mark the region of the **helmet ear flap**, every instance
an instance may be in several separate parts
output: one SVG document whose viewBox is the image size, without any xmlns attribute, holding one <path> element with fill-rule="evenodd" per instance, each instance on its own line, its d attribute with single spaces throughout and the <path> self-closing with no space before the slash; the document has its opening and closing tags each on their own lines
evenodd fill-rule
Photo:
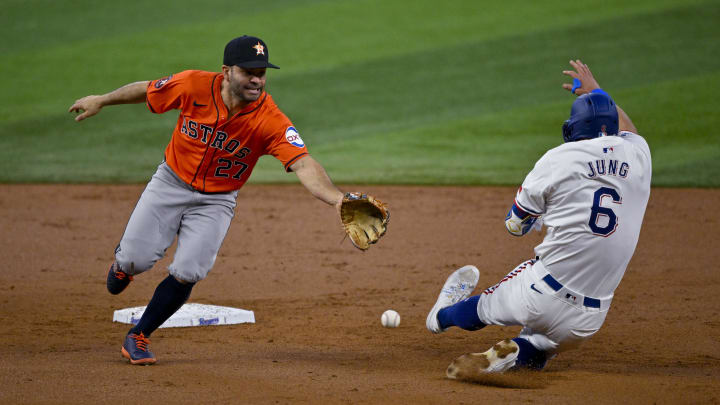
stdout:
<svg viewBox="0 0 720 405">
<path fill-rule="evenodd" d="M 570 120 L 568 118 L 563 124 L 562 128 L 563 138 L 565 142 L 570 142 L 571 140 L 571 136 L 572 132 L 570 124 Z"/>
</svg>

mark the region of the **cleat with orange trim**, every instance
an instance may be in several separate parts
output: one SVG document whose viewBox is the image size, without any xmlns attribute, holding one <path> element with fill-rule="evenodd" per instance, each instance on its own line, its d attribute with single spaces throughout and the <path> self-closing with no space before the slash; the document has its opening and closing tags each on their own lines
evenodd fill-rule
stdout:
<svg viewBox="0 0 720 405">
<path fill-rule="evenodd" d="M 145 337 L 143 333 L 137 334 L 130 333 L 126 337 L 121 352 L 123 357 L 129 359 L 130 363 L 134 365 L 150 365 L 155 363 L 156 359 L 153 353 L 149 351 L 150 340 Z"/>
<path fill-rule="evenodd" d="M 122 292 L 129 284 L 134 278 L 118 268 L 117 262 L 113 262 L 108 273 L 107 280 L 107 289 L 111 294 L 116 295 Z"/>
</svg>

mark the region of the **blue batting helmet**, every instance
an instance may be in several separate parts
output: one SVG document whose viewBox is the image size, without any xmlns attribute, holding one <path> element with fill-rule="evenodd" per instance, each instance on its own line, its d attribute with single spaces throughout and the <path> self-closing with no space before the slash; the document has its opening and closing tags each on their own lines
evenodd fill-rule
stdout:
<svg viewBox="0 0 720 405">
<path fill-rule="evenodd" d="M 585 139 L 592 139 L 602 135 L 617 135 L 619 126 L 618 123 L 618 115 L 615 103 L 605 92 L 591 92 L 578 97 L 574 102 L 571 109 L 570 117 L 563 125 L 563 137 L 565 142 L 570 142 Z"/>
</svg>

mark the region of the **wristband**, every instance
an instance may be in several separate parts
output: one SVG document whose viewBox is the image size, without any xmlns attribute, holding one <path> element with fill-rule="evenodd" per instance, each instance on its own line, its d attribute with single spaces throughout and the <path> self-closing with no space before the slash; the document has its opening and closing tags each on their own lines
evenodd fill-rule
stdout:
<svg viewBox="0 0 720 405">
<path fill-rule="evenodd" d="M 591 93 L 599 93 L 604 95 L 608 97 L 609 98 L 611 98 L 609 94 L 602 89 L 600 88 L 598 88 L 593 90 L 592 89 Z"/>
</svg>

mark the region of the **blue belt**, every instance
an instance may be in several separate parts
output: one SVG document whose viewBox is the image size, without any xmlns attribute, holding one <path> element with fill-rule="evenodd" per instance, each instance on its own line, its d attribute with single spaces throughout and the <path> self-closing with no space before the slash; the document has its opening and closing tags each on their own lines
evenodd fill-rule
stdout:
<svg viewBox="0 0 720 405">
<path fill-rule="evenodd" d="M 553 277 L 549 273 L 541 279 L 546 283 L 555 291 L 559 291 L 564 286 L 560 283 Z M 588 297 L 584 297 L 583 304 L 584 306 L 594 308 L 601 308 L 601 301 L 598 299 Z"/>
</svg>

